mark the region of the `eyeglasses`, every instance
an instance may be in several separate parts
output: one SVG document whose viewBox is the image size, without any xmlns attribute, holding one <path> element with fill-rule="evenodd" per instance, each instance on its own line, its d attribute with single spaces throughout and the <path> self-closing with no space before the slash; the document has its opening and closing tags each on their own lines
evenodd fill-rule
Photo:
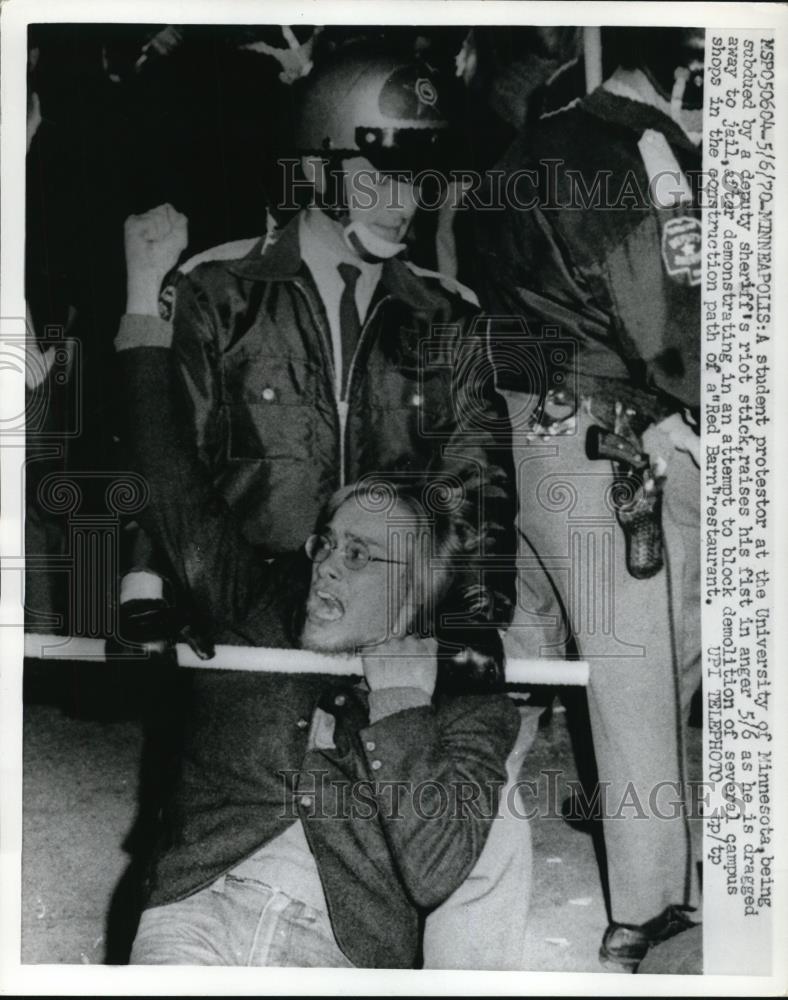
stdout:
<svg viewBox="0 0 788 1000">
<path fill-rule="evenodd" d="M 342 551 L 344 564 L 347 569 L 353 571 L 360 570 L 370 562 L 380 562 L 394 564 L 405 564 L 403 560 L 389 559 L 371 555 L 365 542 L 359 539 L 350 539 L 345 544 Z M 339 547 L 336 539 L 323 535 L 314 534 L 309 537 L 305 544 L 305 551 L 310 560 L 315 563 L 320 563 L 326 560 L 332 551 Z"/>
</svg>

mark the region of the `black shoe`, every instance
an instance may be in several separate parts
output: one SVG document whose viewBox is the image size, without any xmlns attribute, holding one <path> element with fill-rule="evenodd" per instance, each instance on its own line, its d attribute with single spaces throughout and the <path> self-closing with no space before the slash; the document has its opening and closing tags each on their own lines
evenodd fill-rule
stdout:
<svg viewBox="0 0 788 1000">
<path fill-rule="evenodd" d="M 690 919 L 689 914 L 694 912 L 694 908 L 674 905 L 670 905 L 658 916 L 640 925 L 622 924 L 612 922 L 605 931 L 599 953 L 600 962 L 604 965 L 615 964 L 634 972 L 651 947 L 697 925 L 697 922 Z"/>
</svg>

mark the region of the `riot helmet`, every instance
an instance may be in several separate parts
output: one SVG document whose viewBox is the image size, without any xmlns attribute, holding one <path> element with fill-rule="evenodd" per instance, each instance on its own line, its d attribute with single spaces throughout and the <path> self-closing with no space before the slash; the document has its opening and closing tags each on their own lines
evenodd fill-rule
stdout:
<svg viewBox="0 0 788 1000">
<path fill-rule="evenodd" d="M 338 54 L 307 82 L 295 131 L 295 144 L 299 153 L 344 158 L 363 155 L 380 171 L 412 171 L 414 175 L 425 169 L 443 169 L 448 123 L 440 106 L 438 84 L 435 74 L 425 63 L 409 62 L 395 56 L 356 52 Z"/>
<path fill-rule="evenodd" d="M 378 174 L 391 176 L 411 184 L 428 172 L 432 180 L 444 176 L 448 165 L 448 122 L 441 107 L 436 73 L 425 63 L 357 47 L 336 54 L 306 81 L 294 134 L 295 148 L 300 155 L 319 158 L 324 162 L 326 180 L 322 194 L 315 199 L 319 207 L 345 227 L 345 238 L 355 252 L 366 259 L 377 260 L 392 257 L 404 249 L 404 244 L 383 240 L 362 223 L 350 222 L 345 204 L 343 162 L 358 157 L 366 159 Z"/>
</svg>

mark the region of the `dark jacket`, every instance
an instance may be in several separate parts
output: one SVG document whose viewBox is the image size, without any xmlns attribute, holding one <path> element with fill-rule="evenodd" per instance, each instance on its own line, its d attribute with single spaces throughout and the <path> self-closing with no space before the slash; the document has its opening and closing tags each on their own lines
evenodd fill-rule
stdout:
<svg viewBox="0 0 788 1000">
<path fill-rule="evenodd" d="M 507 178 L 529 169 L 537 173 L 508 188 L 512 203 L 504 212 L 476 212 L 479 259 L 479 296 L 485 309 L 509 319 L 503 337 L 494 338 L 494 353 L 503 360 L 501 378 L 510 388 L 543 392 L 571 387 L 580 393 L 640 402 L 658 418 L 673 411 L 700 406 L 700 214 L 695 190 L 693 203 L 669 208 L 656 206 L 649 196 L 649 177 L 637 144 L 647 129 L 663 136 L 683 173 L 697 184 L 701 152 L 669 117 L 651 106 L 614 95 L 600 88 L 587 98 L 541 120 L 536 132 L 520 137 L 499 166 Z M 528 336 L 515 332 L 511 317 L 525 319 Z M 533 344 L 540 343 L 538 358 Z"/>
<path fill-rule="evenodd" d="M 436 704 L 397 712 L 370 725 L 365 694 L 337 677 L 198 670 L 184 676 L 181 701 L 182 755 L 174 796 L 165 811 L 160 850 L 148 883 L 148 905 L 160 905 L 187 896 L 209 884 L 300 818 L 318 866 L 336 939 L 348 958 L 358 966 L 411 967 L 416 963 L 423 915 L 448 897 L 470 872 L 484 845 L 506 775 L 505 763 L 520 722 L 511 701 L 498 695 L 445 698 Z M 165 349 L 144 346 L 119 352 L 125 406 L 136 467 L 150 485 L 150 500 L 143 516 L 147 529 L 163 547 L 182 587 L 190 592 L 201 612 L 213 620 L 216 641 L 271 646 L 292 646 L 291 613 L 308 589 L 309 572 L 303 556 L 288 556 L 267 563 L 243 536 L 239 522 L 216 490 L 172 404 L 175 377 Z M 317 709 L 333 719 L 333 747 L 308 748 L 310 723 Z M 457 801 L 471 789 L 478 797 L 459 821 Z"/>
<path fill-rule="evenodd" d="M 514 505 L 508 417 L 504 401 L 495 393 L 484 328 L 474 326 L 475 308 L 457 294 L 446 289 L 437 275 L 419 273 L 399 260 L 386 261 L 364 324 L 351 368 L 347 410 L 335 398 L 330 329 L 322 302 L 310 273 L 300 259 L 298 217 L 262 253 L 262 239 L 241 259 L 203 262 L 174 281 L 173 347 L 188 398 L 200 455 L 212 473 L 217 488 L 240 518 L 246 537 L 272 555 L 297 547 L 312 529 L 321 504 L 341 485 L 396 470 L 407 476 L 429 469 L 432 477 L 454 476 L 483 507 L 487 522 L 511 529 Z"/>
</svg>

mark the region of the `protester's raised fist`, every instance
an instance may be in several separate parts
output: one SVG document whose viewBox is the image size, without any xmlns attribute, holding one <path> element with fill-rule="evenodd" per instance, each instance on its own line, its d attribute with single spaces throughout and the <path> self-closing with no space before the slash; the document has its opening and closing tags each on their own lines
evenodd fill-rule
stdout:
<svg viewBox="0 0 788 1000">
<path fill-rule="evenodd" d="M 131 271 L 137 268 L 156 272 L 163 278 L 176 263 L 188 240 L 188 221 L 185 215 L 178 213 L 170 203 L 156 207 L 142 214 L 129 216 L 125 223 L 124 231 L 127 268 Z"/>
<path fill-rule="evenodd" d="M 133 215 L 127 218 L 124 228 L 128 296 L 127 312 L 156 315 L 159 292 L 162 280 L 177 262 L 188 241 L 188 221 L 186 216 L 176 211 L 172 205 L 166 203 L 140 215 Z"/>
</svg>

